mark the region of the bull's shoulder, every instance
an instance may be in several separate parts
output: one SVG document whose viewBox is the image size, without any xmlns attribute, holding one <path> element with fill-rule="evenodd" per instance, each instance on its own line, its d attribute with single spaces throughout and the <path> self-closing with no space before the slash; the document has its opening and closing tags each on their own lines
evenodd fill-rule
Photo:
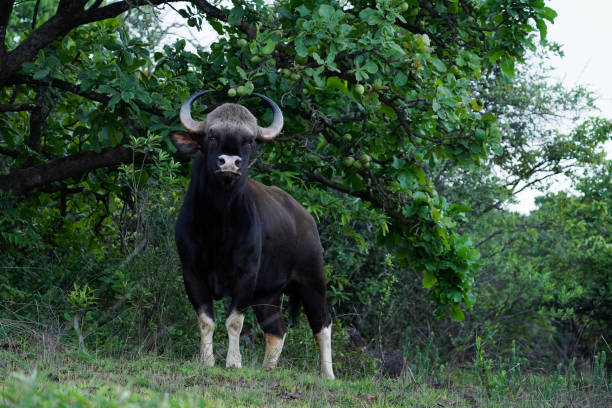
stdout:
<svg viewBox="0 0 612 408">
<path fill-rule="evenodd" d="M 276 217 L 286 214 L 296 221 L 314 222 L 314 220 L 308 211 L 294 198 L 290 194 L 278 187 L 274 186 L 268 186 L 254 180 L 248 178 L 247 188 L 257 207 L 259 212 L 263 215 L 270 215 Z"/>
</svg>

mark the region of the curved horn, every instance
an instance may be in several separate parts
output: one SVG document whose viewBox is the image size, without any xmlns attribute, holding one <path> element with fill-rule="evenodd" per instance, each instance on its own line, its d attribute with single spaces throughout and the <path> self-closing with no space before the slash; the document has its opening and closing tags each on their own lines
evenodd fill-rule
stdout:
<svg viewBox="0 0 612 408">
<path fill-rule="evenodd" d="M 180 120 L 184 128 L 189 132 L 195 134 L 200 134 L 204 133 L 204 121 L 197 121 L 192 119 L 191 112 L 191 107 L 194 100 L 203 95 L 207 93 L 213 92 L 216 90 L 210 89 L 193 94 L 189 97 L 183 104 L 180 109 Z"/>
<path fill-rule="evenodd" d="M 272 107 L 274 114 L 272 123 L 266 128 L 259 127 L 259 134 L 257 139 L 261 141 L 269 141 L 275 138 L 279 134 L 283 127 L 284 121 L 282 112 L 276 103 L 267 97 L 261 94 L 255 93 L 252 94 L 261 98 L 267 102 Z"/>
</svg>

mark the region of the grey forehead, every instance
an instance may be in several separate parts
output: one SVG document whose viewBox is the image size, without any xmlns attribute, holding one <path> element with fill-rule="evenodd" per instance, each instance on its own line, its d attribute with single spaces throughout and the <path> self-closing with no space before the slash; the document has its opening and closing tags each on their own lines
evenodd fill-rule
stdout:
<svg viewBox="0 0 612 408">
<path fill-rule="evenodd" d="M 232 129 L 241 128 L 250 130 L 254 134 L 257 128 L 257 120 L 253 114 L 248 109 L 241 105 L 229 103 L 226 103 L 216 108 L 211 112 L 208 115 L 206 120 L 207 128 L 221 126 L 225 126 Z"/>
</svg>

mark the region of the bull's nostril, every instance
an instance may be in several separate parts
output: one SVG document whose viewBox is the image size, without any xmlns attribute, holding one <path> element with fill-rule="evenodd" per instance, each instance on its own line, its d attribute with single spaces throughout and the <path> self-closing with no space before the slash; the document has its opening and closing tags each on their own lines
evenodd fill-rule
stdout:
<svg viewBox="0 0 612 408">
<path fill-rule="evenodd" d="M 225 163 L 225 159 L 223 158 L 219 158 L 218 161 L 220 165 L 224 165 Z"/>
<path fill-rule="evenodd" d="M 235 160 L 235 165 L 238 167 L 240 165 L 241 161 L 241 159 L 239 158 Z"/>
</svg>

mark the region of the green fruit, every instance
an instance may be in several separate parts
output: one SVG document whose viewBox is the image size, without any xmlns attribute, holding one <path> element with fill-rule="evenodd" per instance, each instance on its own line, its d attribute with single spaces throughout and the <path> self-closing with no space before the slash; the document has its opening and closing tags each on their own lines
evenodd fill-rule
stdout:
<svg viewBox="0 0 612 408">
<path fill-rule="evenodd" d="M 247 45 L 247 40 L 243 39 L 240 39 L 237 41 L 237 45 L 241 48 Z"/>
<path fill-rule="evenodd" d="M 351 156 L 347 156 L 343 161 L 344 166 L 348 168 L 352 167 L 356 162 L 354 158 Z"/>
<path fill-rule="evenodd" d="M 353 165 L 353 167 L 357 170 L 361 170 L 362 168 L 363 167 L 361 162 L 359 161 L 355 161 Z"/>
<path fill-rule="evenodd" d="M 408 10 L 409 8 L 409 7 L 408 3 L 404 2 L 399 5 L 399 7 L 401 12 L 404 12 Z"/>
<path fill-rule="evenodd" d="M 282 74 L 286 77 L 290 77 L 291 75 L 291 71 L 289 69 L 285 68 L 283 69 L 282 70 Z"/>
<path fill-rule="evenodd" d="M 365 90 L 364 86 L 360 84 L 357 84 L 354 89 L 357 94 L 362 95 L 364 94 Z"/>
<path fill-rule="evenodd" d="M 232 88 L 228 90 L 227 95 L 232 98 L 236 96 L 237 92 L 236 93 L 236 89 Z"/>
<path fill-rule="evenodd" d="M 371 162 L 365 162 L 367 163 L 363 163 L 363 168 L 366 169 L 370 169 L 371 167 Z"/>
<path fill-rule="evenodd" d="M 351 134 L 348 133 L 343 135 L 343 139 L 345 142 L 349 142 L 353 139 L 352 138 Z"/>
<path fill-rule="evenodd" d="M 250 60 L 253 64 L 257 64 L 261 63 L 262 59 L 259 55 L 255 55 L 251 57 Z"/>
<path fill-rule="evenodd" d="M 290 76 L 291 79 L 295 81 L 299 80 L 300 79 L 300 75 L 296 73 L 292 73 Z"/>
<path fill-rule="evenodd" d="M 188 24 L 188 26 L 193 27 L 196 25 L 196 19 L 194 18 L 189 18 L 187 22 Z"/>
<path fill-rule="evenodd" d="M 371 157 L 369 155 L 364 153 L 360 157 L 360 161 L 365 164 L 366 163 L 370 163 L 371 161 Z"/>
<path fill-rule="evenodd" d="M 276 65 L 276 60 L 271 58 L 267 60 L 267 65 L 270 67 L 275 67 Z"/>
<path fill-rule="evenodd" d="M 246 88 L 242 85 L 237 88 L 237 94 L 240 96 L 245 96 L 247 93 Z"/>
</svg>

